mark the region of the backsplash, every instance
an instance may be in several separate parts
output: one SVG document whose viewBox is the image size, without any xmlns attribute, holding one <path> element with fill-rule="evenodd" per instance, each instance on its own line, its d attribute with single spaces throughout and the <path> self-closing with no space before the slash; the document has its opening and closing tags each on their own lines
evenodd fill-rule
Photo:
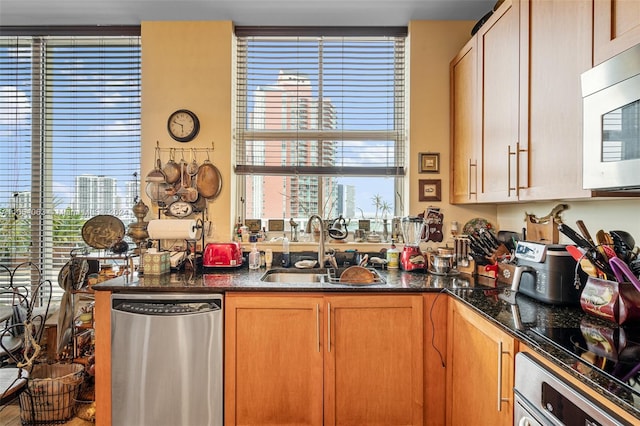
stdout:
<svg viewBox="0 0 640 426">
<path fill-rule="evenodd" d="M 575 229 L 577 220 L 582 220 L 593 235 L 600 229 L 607 231 L 614 230 L 624 230 L 640 240 L 640 222 L 638 218 L 638 208 L 640 208 L 640 199 L 608 199 L 606 200 L 568 201 L 561 201 L 569 205 L 568 209 L 562 212 L 560 216 L 566 224 Z M 540 202 L 523 204 L 499 205 L 497 213 L 499 230 L 507 230 L 520 231 L 526 226 L 525 213 L 535 214 L 540 217 L 547 214 L 560 202 Z M 572 243 L 569 239 L 560 233 L 560 243 Z"/>
</svg>

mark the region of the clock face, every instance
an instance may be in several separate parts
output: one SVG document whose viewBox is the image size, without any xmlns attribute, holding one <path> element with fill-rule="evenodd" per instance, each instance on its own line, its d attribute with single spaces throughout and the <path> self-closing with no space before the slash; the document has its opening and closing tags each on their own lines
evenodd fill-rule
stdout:
<svg viewBox="0 0 640 426">
<path fill-rule="evenodd" d="M 199 129 L 199 121 L 197 117 L 192 111 L 182 109 L 184 110 L 179 110 L 171 114 L 168 120 L 168 131 L 172 138 L 180 142 L 187 142 L 193 140 L 198 133 Z"/>
</svg>

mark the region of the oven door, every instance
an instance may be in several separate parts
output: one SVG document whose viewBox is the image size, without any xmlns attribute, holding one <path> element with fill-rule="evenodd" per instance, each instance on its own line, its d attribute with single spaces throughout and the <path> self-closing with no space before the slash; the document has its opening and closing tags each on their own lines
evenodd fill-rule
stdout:
<svg viewBox="0 0 640 426">
<path fill-rule="evenodd" d="M 588 189 L 640 189 L 640 174 L 636 171 L 640 170 L 640 45 L 620 54 L 606 62 L 582 74 L 583 102 L 583 188 Z"/>
<path fill-rule="evenodd" d="M 538 425 L 564 425 L 568 424 L 596 426 L 620 426 L 624 424 L 603 408 L 595 401 L 589 399 L 565 382 L 559 377 L 536 361 L 530 355 L 523 353 L 517 353 L 515 360 L 515 376 L 514 391 L 516 403 L 514 410 L 514 424 L 519 426 Z"/>
</svg>

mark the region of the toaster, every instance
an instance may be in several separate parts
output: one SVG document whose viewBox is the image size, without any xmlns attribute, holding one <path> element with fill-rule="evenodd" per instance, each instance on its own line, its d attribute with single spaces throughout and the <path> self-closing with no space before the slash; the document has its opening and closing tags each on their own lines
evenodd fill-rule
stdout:
<svg viewBox="0 0 640 426">
<path fill-rule="evenodd" d="M 549 244 L 527 241 L 518 241 L 516 248 L 517 265 L 513 276 L 512 289 L 517 291 L 541 302 L 558 305 L 575 305 L 579 304 L 581 292 L 586 281 L 586 276 L 581 268 L 577 268 L 577 262 L 568 252 L 565 245 L 557 244 Z"/>
<path fill-rule="evenodd" d="M 205 247 L 203 255 L 203 267 L 240 267 L 243 263 L 242 249 L 238 242 L 229 242 L 227 243 L 208 243 Z"/>
</svg>

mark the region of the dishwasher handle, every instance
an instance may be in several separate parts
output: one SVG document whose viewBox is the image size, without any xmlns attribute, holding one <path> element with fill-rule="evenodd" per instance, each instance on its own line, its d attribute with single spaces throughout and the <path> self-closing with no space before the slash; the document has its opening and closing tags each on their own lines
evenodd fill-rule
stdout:
<svg viewBox="0 0 640 426">
<path fill-rule="evenodd" d="M 167 316 L 182 315 L 201 314 L 221 310 L 221 306 L 216 301 L 190 300 L 169 301 L 167 300 L 158 301 L 150 300 L 113 300 L 112 310 L 135 314 L 158 316 Z"/>
</svg>

